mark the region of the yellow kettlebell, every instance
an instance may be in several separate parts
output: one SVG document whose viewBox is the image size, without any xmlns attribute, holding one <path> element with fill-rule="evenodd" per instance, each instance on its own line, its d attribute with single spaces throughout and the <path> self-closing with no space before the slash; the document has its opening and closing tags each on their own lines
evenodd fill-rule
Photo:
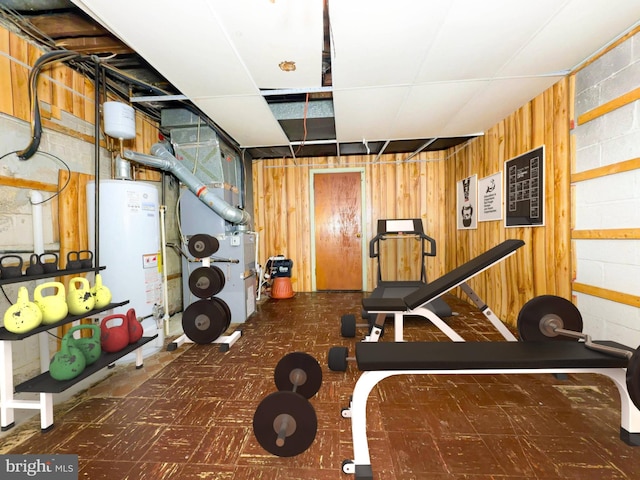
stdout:
<svg viewBox="0 0 640 480">
<path fill-rule="evenodd" d="M 95 304 L 94 303 L 94 308 L 103 308 L 107 306 L 111 302 L 112 298 L 112 294 L 109 288 L 103 285 L 101 275 L 96 273 L 95 278 L 94 285 L 91 289 L 91 294 L 93 295 Z"/>
<path fill-rule="evenodd" d="M 69 281 L 67 297 L 67 303 L 70 314 L 77 315 L 81 315 L 93 310 L 95 304 L 95 300 L 91 292 L 89 281 L 83 277 L 74 277 Z"/>
<path fill-rule="evenodd" d="M 42 323 L 47 325 L 55 323 L 65 318 L 68 314 L 68 308 L 65 297 L 65 288 L 63 284 L 59 282 L 46 282 L 35 287 L 34 294 L 34 302 L 40 309 L 42 313 Z M 43 295 L 42 291 L 48 288 L 52 288 L 56 289 L 56 293 L 49 295 Z"/>
<path fill-rule="evenodd" d="M 26 287 L 21 286 L 18 291 L 18 298 L 14 305 L 7 309 L 4 315 L 4 326 L 10 332 L 18 334 L 25 333 L 34 329 L 42 323 L 42 313 L 37 305 L 29 300 L 29 294 Z"/>
</svg>

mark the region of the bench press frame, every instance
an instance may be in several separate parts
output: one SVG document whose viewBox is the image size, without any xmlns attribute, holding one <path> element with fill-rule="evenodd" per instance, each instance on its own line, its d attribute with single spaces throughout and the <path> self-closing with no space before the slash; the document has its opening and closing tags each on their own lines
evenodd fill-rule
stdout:
<svg viewBox="0 0 640 480">
<path fill-rule="evenodd" d="M 464 342 L 465 340 L 437 315 L 425 306 L 430 302 L 459 286 L 507 341 L 518 341 L 514 335 L 467 283 L 468 280 L 514 254 L 517 249 L 525 244 L 522 240 L 511 239 L 505 241 L 435 280 L 419 288 L 415 291 L 401 299 L 383 298 L 365 298 L 362 302 L 363 308 L 368 312 L 377 316 L 370 332 L 363 341 L 368 342 L 377 342 L 382 334 L 387 315 L 393 314 L 394 320 L 394 342 L 403 342 L 403 324 L 405 315 L 423 317 L 430 321 L 454 342 Z"/>
<path fill-rule="evenodd" d="M 354 388 L 350 406 L 348 410 L 343 411 L 343 416 L 351 418 L 352 435 L 354 456 L 353 462 L 344 462 L 343 467 L 343 473 L 355 474 L 355 480 L 374 480 L 369 450 L 366 426 L 367 402 L 370 392 L 381 381 L 391 376 L 398 375 L 426 375 L 497 374 L 564 374 L 573 373 L 577 374 L 592 373 L 604 375 L 613 380 L 620 394 L 621 400 L 621 417 L 620 438 L 629 445 L 640 446 L 640 411 L 636 409 L 630 398 L 626 388 L 626 369 L 620 368 L 580 368 L 568 369 L 550 368 L 538 369 L 531 368 L 527 369 L 437 370 L 366 371 L 360 376 Z"/>
<path fill-rule="evenodd" d="M 357 343 L 355 359 L 362 373 L 355 385 L 349 407 L 342 410 L 342 417 L 351 418 L 354 458 L 343 463 L 343 473 L 355 473 L 356 480 L 372 480 L 373 476 L 367 438 L 367 401 L 372 390 L 381 380 L 396 375 L 451 375 L 516 374 L 579 374 L 588 373 L 604 375 L 611 379 L 618 389 L 621 400 L 621 417 L 620 438 L 629 445 L 640 446 L 640 411 L 634 404 L 628 392 L 626 379 L 628 360 L 590 349 L 580 342 L 568 341 L 541 341 L 537 342 L 473 342 L 451 343 L 447 342 L 371 343 Z M 628 347 L 614 342 L 598 341 L 601 345 L 634 351 Z"/>
</svg>

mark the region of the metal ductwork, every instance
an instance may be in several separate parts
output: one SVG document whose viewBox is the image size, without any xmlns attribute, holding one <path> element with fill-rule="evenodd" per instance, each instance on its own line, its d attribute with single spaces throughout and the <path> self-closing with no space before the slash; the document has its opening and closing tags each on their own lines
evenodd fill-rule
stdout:
<svg viewBox="0 0 640 480">
<path fill-rule="evenodd" d="M 124 150 L 123 157 L 129 160 L 137 162 L 144 165 L 170 172 L 174 175 L 193 193 L 206 205 L 223 219 L 235 225 L 248 225 L 251 220 L 251 216 L 245 211 L 231 205 L 208 189 L 206 185 L 187 168 L 161 143 L 156 143 L 151 148 L 152 155 L 143 154 L 129 150 Z"/>
</svg>

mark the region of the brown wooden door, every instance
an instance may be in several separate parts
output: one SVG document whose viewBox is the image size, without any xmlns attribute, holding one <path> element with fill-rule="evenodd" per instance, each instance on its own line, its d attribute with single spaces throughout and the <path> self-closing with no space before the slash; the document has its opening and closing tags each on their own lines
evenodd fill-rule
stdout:
<svg viewBox="0 0 640 480">
<path fill-rule="evenodd" d="M 340 172 L 338 173 L 317 173 L 313 176 L 315 240 L 315 262 L 316 290 L 362 290 L 363 283 L 362 272 L 362 251 L 361 172 Z"/>
</svg>

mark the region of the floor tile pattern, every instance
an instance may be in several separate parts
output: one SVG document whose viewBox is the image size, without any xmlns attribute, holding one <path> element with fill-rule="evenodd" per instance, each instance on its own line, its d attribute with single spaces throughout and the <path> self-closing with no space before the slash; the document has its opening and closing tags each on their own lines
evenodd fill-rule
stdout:
<svg viewBox="0 0 640 480">
<path fill-rule="evenodd" d="M 258 311 L 239 327 L 243 335 L 228 352 L 221 352 L 216 344 L 202 345 L 187 344 L 172 352 L 164 351 L 146 360 L 141 370 L 119 365 L 108 378 L 56 408 L 54 430 L 40 434 L 38 417 L 16 428 L 13 434 L 0 438 L 0 453 L 72 453 L 80 455 L 80 477 L 92 480 L 202 479 L 209 480 L 322 480 L 351 478 L 341 472 L 341 462 L 352 457 L 350 421 L 341 417 L 341 408 L 346 407 L 359 372 L 352 365 L 347 373 L 330 372 L 326 365 L 327 350 L 334 345 L 353 347 L 357 340 L 340 337 L 339 318 L 349 312 L 360 318 L 362 293 L 329 292 L 325 293 L 299 293 L 287 300 L 268 299 L 258 304 Z M 376 480 L 462 479 L 635 479 L 640 477 L 640 447 L 630 447 L 619 440 L 620 404 L 617 389 L 608 378 L 596 375 L 570 375 L 565 379 L 544 375 L 423 375 L 390 377 L 379 383 L 370 396 L 367 416 L 372 465 Z M 316 357 L 323 367 L 323 384 L 317 395 L 310 400 L 318 416 L 318 433 L 309 450 L 295 457 L 280 458 L 263 451 L 252 433 L 253 414 L 260 400 L 276 390 L 272 373 L 279 359 L 291 351 L 305 351 Z M 502 341 L 502 337 L 475 308 L 448 295 L 446 300 L 457 314 L 446 321 L 468 341 Z M 450 341 L 425 319 L 407 319 L 404 331 L 406 340 Z M 383 342 L 393 339 L 393 327 L 389 321 Z"/>
</svg>

